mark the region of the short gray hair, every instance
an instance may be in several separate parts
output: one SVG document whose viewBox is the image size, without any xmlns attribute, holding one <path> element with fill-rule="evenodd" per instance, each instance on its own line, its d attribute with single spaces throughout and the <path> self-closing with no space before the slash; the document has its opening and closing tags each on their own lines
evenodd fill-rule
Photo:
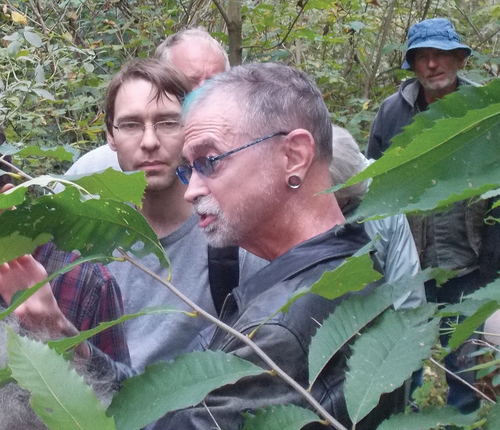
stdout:
<svg viewBox="0 0 500 430">
<path fill-rule="evenodd" d="M 168 36 L 157 48 L 154 55 L 154 58 L 166 61 L 171 61 L 171 48 L 183 42 L 198 38 L 207 41 L 214 49 L 220 53 L 225 65 L 225 71 L 230 70 L 230 65 L 227 53 L 223 46 L 215 39 L 211 36 L 205 28 L 200 26 L 198 27 L 188 27 Z"/>
<path fill-rule="evenodd" d="M 332 156 L 331 144 L 332 138 L 332 133 L 330 116 L 321 93 L 317 87 L 305 73 L 286 65 L 274 63 L 253 63 L 234 67 L 229 71 L 214 77 L 197 90 L 187 97 L 183 107 L 184 119 L 205 103 L 212 96 L 234 100 L 244 113 L 243 124 L 239 125 L 238 132 L 242 135 L 255 138 L 274 133 L 283 132 L 288 133 L 296 129 L 302 128 L 310 132 L 314 138 L 316 151 L 316 158 L 329 163 Z M 257 129 L 259 136 L 255 135 Z"/>
<path fill-rule="evenodd" d="M 363 171 L 367 165 L 368 161 L 361 152 L 357 143 L 353 136 L 345 129 L 332 124 L 332 160 L 330 164 L 329 169 L 332 186 L 346 183 L 350 178 Z M 335 195 L 341 209 L 353 208 L 357 206 L 367 191 L 367 181 L 364 181 L 336 191 Z"/>
</svg>

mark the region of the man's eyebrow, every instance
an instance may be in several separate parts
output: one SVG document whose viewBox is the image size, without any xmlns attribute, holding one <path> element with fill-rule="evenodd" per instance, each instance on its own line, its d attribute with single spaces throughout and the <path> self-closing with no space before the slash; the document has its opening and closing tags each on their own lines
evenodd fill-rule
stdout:
<svg viewBox="0 0 500 430">
<path fill-rule="evenodd" d="M 210 150 L 214 148 L 214 141 L 211 139 L 206 139 L 202 141 L 194 144 L 189 147 L 187 151 L 182 150 L 182 157 L 186 159 L 187 159 L 189 153 L 190 154 L 205 154 Z"/>
</svg>

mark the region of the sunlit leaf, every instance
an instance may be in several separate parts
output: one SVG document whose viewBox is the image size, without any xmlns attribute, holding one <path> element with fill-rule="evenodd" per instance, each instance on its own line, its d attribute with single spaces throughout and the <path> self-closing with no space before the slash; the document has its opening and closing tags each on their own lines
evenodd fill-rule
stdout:
<svg viewBox="0 0 500 430">
<path fill-rule="evenodd" d="M 27 24 L 27 20 L 25 15 L 21 13 L 14 11 L 12 11 L 11 16 L 13 21 L 17 23 L 25 25 Z"/>
<path fill-rule="evenodd" d="M 445 207 L 453 202 L 477 196 L 489 190 L 498 188 L 500 184 L 500 141 L 496 138 L 500 133 L 500 80 L 495 80 L 483 87 L 463 86 L 460 90 L 429 106 L 429 110 L 416 116 L 414 122 L 395 138 L 393 144 L 386 152 L 383 157 L 368 167 L 365 171 L 348 181 L 347 186 L 373 176 L 369 191 L 359 206 L 357 214 L 362 217 L 389 215 L 402 211 L 409 212 L 426 211 L 439 207 Z"/>
<path fill-rule="evenodd" d="M 109 199 L 91 199 L 83 201 L 75 188 L 68 188 L 59 194 L 43 196 L 33 202 L 26 200 L 13 211 L 5 211 L 0 216 L 0 262 L 10 261 L 15 256 L 3 246 L 6 239 L 13 243 L 13 235 L 18 234 L 17 239 L 34 241 L 38 244 L 44 243 L 52 236 L 57 248 L 64 251 L 78 250 L 83 256 L 99 254 L 111 256 L 114 250 L 119 247 L 129 251 L 139 257 L 152 253 L 156 255 L 162 264 L 168 266 L 168 261 L 155 233 L 141 214 L 134 208 L 124 203 Z M 33 252 L 35 243 L 24 249 L 18 248 L 19 255 Z"/>
</svg>

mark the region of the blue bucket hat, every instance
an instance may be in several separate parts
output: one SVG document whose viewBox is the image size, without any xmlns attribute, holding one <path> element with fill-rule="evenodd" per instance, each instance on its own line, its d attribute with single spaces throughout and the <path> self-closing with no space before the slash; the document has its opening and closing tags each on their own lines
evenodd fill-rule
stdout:
<svg viewBox="0 0 500 430">
<path fill-rule="evenodd" d="M 460 43 L 460 39 L 453 25 L 448 19 L 440 18 L 433 18 L 415 24 L 409 29 L 408 36 L 407 50 L 405 56 L 405 61 L 402 66 L 403 69 L 411 69 L 408 59 L 410 51 L 420 48 L 433 48 L 447 51 L 457 49 L 462 49 L 466 51 L 466 58 L 472 54 L 472 49 L 466 45 Z"/>
</svg>

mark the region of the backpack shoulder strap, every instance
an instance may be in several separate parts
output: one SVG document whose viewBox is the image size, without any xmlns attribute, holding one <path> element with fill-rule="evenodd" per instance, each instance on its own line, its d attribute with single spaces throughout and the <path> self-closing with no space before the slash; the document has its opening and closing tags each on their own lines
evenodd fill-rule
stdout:
<svg viewBox="0 0 500 430">
<path fill-rule="evenodd" d="M 209 281 L 211 293 L 218 316 L 219 315 L 226 297 L 239 282 L 239 248 L 235 246 L 220 248 L 215 248 L 208 245 L 208 263 Z"/>
</svg>

